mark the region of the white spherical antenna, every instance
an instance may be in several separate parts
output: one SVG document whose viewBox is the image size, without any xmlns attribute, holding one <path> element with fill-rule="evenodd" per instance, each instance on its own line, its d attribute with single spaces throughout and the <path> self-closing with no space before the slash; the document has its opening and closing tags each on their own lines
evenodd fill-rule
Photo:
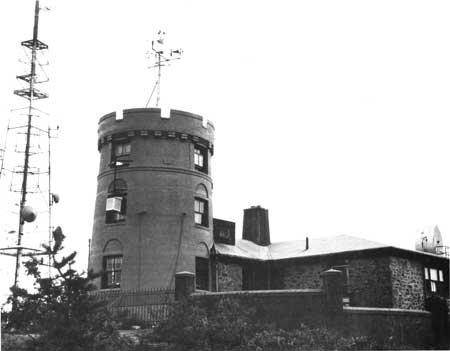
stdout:
<svg viewBox="0 0 450 351">
<path fill-rule="evenodd" d="M 21 212 L 21 215 L 24 221 L 29 222 L 33 222 L 37 217 L 37 211 L 30 206 L 24 206 Z"/>
</svg>

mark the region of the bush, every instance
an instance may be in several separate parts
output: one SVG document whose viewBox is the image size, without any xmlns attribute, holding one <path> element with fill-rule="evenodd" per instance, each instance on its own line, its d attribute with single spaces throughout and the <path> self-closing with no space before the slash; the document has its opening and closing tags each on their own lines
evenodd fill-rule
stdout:
<svg viewBox="0 0 450 351">
<path fill-rule="evenodd" d="M 304 350 L 362 350 L 385 349 L 411 349 L 408 347 L 399 345 L 394 339 L 388 337 L 382 345 L 367 337 L 343 337 L 338 332 L 324 328 L 312 328 L 303 324 L 292 330 L 277 329 L 272 325 L 258 323 L 255 311 L 244 307 L 235 300 L 227 298 L 216 300 L 205 297 L 200 298 L 189 298 L 175 304 L 168 320 L 161 323 L 144 337 L 140 346 L 142 351 L 159 350 L 218 350 L 239 351 L 248 350 L 261 351 Z M 161 344 L 155 345 L 155 342 L 167 342 L 168 344 Z"/>
<path fill-rule="evenodd" d="M 24 264 L 28 275 L 32 276 L 35 281 L 35 289 L 32 293 L 16 286 L 12 288 L 12 295 L 8 300 L 11 305 L 11 311 L 2 314 L 2 320 L 5 328 L 4 332 L 28 335 L 27 342 L 21 346 L 25 349 L 36 351 L 44 350 L 55 351 L 59 350 L 70 351 L 79 351 L 128 350 L 132 347 L 128 339 L 121 337 L 118 331 L 118 325 L 107 311 L 105 304 L 89 294 L 94 288 L 92 281 L 96 276 L 92 274 L 81 274 L 70 268 L 77 253 L 72 253 L 66 257 L 60 257 L 64 236 L 59 226 L 53 233 L 53 246 L 44 246 L 47 254 L 51 256 L 54 270 L 52 277 L 41 277 L 40 266 L 44 263 L 33 257 Z"/>
<path fill-rule="evenodd" d="M 299 327 L 291 331 L 281 330 L 266 330 L 258 333 L 250 340 L 249 345 L 253 350 L 266 350 L 270 351 L 275 350 L 369 350 L 374 349 L 374 343 L 366 337 L 355 337 L 345 338 L 337 334 L 337 333 L 324 328 L 311 328 L 301 323 Z"/>
<path fill-rule="evenodd" d="M 186 300 L 184 300 L 174 305 L 167 320 L 162 322 L 155 328 L 154 333 L 149 335 L 149 341 L 164 341 L 176 345 L 184 345 L 186 350 L 195 349 L 200 349 L 206 345 L 207 318 L 206 311 L 196 304 Z"/>
</svg>

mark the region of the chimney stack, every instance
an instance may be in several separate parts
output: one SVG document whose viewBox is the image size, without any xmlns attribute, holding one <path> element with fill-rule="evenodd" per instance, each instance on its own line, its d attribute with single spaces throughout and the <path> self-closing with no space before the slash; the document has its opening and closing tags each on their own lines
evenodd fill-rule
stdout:
<svg viewBox="0 0 450 351">
<path fill-rule="evenodd" d="M 306 243 L 305 247 L 306 245 L 305 250 L 307 250 L 309 249 L 309 239 L 310 238 L 306 237 Z"/>
<path fill-rule="evenodd" d="M 262 246 L 266 246 L 270 245 L 270 234 L 269 227 L 268 210 L 263 208 L 259 206 L 253 206 L 248 209 L 244 209 L 243 234 L 243 239 L 251 241 L 257 244 Z"/>
</svg>

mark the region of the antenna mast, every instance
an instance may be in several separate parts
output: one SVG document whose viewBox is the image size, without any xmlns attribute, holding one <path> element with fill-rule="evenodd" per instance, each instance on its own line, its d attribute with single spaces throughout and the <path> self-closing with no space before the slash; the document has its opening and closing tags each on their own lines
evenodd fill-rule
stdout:
<svg viewBox="0 0 450 351">
<path fill-rule="evenodd" d="M 0 254 L 15 257 L 14 286 L 18 286 L 21 261 L 22 256 L 30 256 L 43 255 L 44 251 L 33 246 L 39 247 L 37 243 L 23 242 L 25 232 L 34 235 L 29 237 L 35 241 L 41 237 L 38 225 L 35 221 L 40 213 L 49 214 L 41 217 L 48 222 L 42 225 L 48 235 L 48 244 L 50 244 L 52 227 L 51 222 L 51 207 L 54 202 L 58 202 L 59 197 L 51 192 L 50 185 L 50 163 L 52 130 L 49 123 L 48 114 L 36 108 L 37 101 L 48 99 L 48 94 L 38 89 L 39 85 L 49 81 L 43 67 L 48 64 L 45 53 L 49 46 L 38 39 L 39 28 L 40 2 L 36 0 L 34 10 L 34 22 L 32 39 L 21 42 L 27 58 L 25 73 L 16 76 L 22 87 L 14 91 L 15 95 L 28 101 L 26 107 L 11 110 L 15 114 L 9 119 L 6 136 L 10 133 L 15 133 L 15 145 L 8 145 L 6 137 L 1 162 L 0 177 L 3 181 L 3 175 L 10 174 L 10 182 L 9 191 L 20 194 L 18 213 L 11 204 L 7 204 L 9 215 L 3 216 L 4 226 L 10 217 L 18 214 L 19 222 L 16 241 L 14 246 L 0 248 Z M 6 157 L 7 151 L 15 151 L 15 156 L 11 162 L 15 162 L 19 156 L 23 156 L 23 163 L 8 168 Z M 7 234 L 16 234 L 16 230 L 6 229 Z M 41 137 L 48 138 L 47 144 L 41 142 Z M 29 229 L 26 224 L 35 222 Z M 32 203 L 33 207 L 27 204 Z M 49 267 L 51 262 L 49 257 Z"/>
<path fill-rule="evenodd" d="M 164 48 L 165 42 L 165 32 L 160 30 L 157 34 L 158 34 L 158 38 L 156 41 L 152 41 L 152 54 L 154 62 L 149 68 L 158 68 L 157 78 L 152 90 L 149 98 L 147 102 L 146 107 L 148 107 L 156 88 L 157 91 L 156 102 L 156 107 L 159 107 L 160 100 L 161 80 L 161 75 L 162 67 L 170 64 L 171 61 L 178 60 L 180 59 L 183 51 L 180 49 L 172 50 L 174 49 L 167 50 Z"/>
</svg>

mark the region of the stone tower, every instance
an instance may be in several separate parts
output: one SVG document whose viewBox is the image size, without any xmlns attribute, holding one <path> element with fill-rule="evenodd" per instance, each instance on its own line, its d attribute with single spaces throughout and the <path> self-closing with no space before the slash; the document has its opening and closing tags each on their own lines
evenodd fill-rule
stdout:
<svg viewBox="0 0 450 351">
<path fill-rule="evenodd" d="M 211 157 L 213 153 L 214 126 L 210 123 L 206 123 L 201 116 L 172 109 L 168 118 L 162 117 L 160 108 L 125 109 L 120 117 L 113 112 L 100 118 L 98 133 L 98 149 L 100 153 L 100 162 L 92 239 L 88 267 L 95 272 L 103 271 L 102 277 L 97 279 L 97 286 L 102 289 L 119 288 L 123 289 L 174 288 L 174 274 L 179 271 L 202 272 L 207 275 L 199 274 L 197 285 L 207 289 L 209 285 L 209 250 L 212 245 L 212 199 Z"/>
</svg>

